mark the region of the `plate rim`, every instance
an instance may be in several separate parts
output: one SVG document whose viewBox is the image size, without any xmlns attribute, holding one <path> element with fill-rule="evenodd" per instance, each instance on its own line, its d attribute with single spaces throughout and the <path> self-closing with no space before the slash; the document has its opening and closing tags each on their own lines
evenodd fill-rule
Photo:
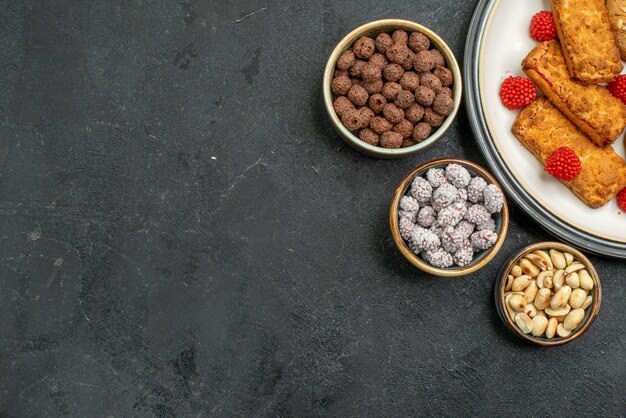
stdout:
<svg viewBox="0 0 626 418">
<path fill-rule="evenodd" d="M 485 29 L 488 25 L 491 11 L 501 0 L 480 0 L 477 4 L 469 26 L 464 55 L 463 79 L 465 87 L 464 92 L 465 104 L 471 128 L 481 153 L 492 171 L 513 202 L 532 218 L 546 231 L 564 241 L 576 247 L 598 255 L 626 260 L 626 244 L 600 237 L 581 230 L 560 219 L 541 206 L 519 183 L 507 166 L 492 140 L 482 106 L 479 75 L 481 50 Z"/>
</svg>

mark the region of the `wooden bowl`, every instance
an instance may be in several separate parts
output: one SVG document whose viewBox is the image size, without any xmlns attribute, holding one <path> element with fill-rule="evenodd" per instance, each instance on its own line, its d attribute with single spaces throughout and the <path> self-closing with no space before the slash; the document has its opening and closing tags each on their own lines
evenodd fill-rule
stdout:
<svg viewBox="0 0 626 418">
<path fill-rule="evenodd" d="M 343 38 L 337 45 L 331 54 L 326 65 L 323 81 L 323 94 L 326 110 L 333 126 L 343 140 L 359 151 L 374 157 L 383 158 L 397 158 L 414 154 L 432 145 L 448 130 L 456 116 L 461 103 L 462 93 L 462 78 L 458 64 L 450 48 L 439 36 L 429 29 L 414 22 L 398 19 L 384 19 L 365 24 L 355 29 Z M 369 36 L 374 38 L 382 32 L 391 32 L 398 29 L 402 29 L 411 32 L 421 32 L 431 41 L 431 45 L 440 51 L 446 60 L 449 70 L 453 73 L 454 81 L 452 86 L 453 90 L 454 109 L 452 113 L 446 117 L 444 123 L 431 133 L 429 137 L 423 141 L 410 147 L 394 149 L 389 149 L 368 144 L 360 139 L 343 126 L 333 107 L 334 96 L 331 91 L 331 84 L 337 60 L 342 53 L 353 45 L 356 40 L 362 36 Z"/>
<path fill-rule="evenodd" d="M 497 310 L 500 317 L 508 329 L 516 335 L 527 342 L 541 346 L 548 347 L 558 346 L 569 343 L 577 339 L 587 331 L 596 318 L 600 308 L 602 295 L 601 286 L 598 274 L 593 265 L 585 255 L 573 247 L 559 242 L 540 242 L 523 248 L 515 254 L 504 264 L 496 284 L 494 293 Z M 594 281 L 594 288 L 590 293 L 593 297 L 592 305 L 585 310 L 585 316 L 576 329 L 568 337 L 562 337 L 556 336 L 550 339 L 544 336 L 540 337 L 536 337 L 531 334 L 524 334 L 505 311 L 505 292 L 506 280 L 511 268 L 519 262 L 521 258 L 531 252 L 538 250 L 547 250 L 549 249 L 555 249 L 562 252 L 568 252 L 578 259 L 585 267 Z"/>
<path fill-rule="evenodd" d="M 505 240 L 509 224 L 509 214 L 507 202 L 501 187 L 495 178 L 482 167 L 468 160 L 453 158 L 444 158 L 430 161 L 410 171 L 397 186 L 390 206 L 390 226 L 392 235 L 397 247 L 405 258 L 416 267 L 430 274 L 443 277 L 455 277 L 467 275 L 478 270 L 486 265 L 497 254 Z M 400 233 L 398 223 L 398 210 L 401 197 L 405 195 L 413 180 L 416 176 L 425 174 L 430 168 L 443 167 L 454 163 L 464 166 L 473 176 L 480 175 L 490 184 L 497 185 L 504 197 L 504 204 L 499 215 L 494 216 L 496 223 L 497 241 L 492 247 L 477 254 L 471 264 L 464 267 L 437 268 L 429 264 L 410 250 Z"/>
</svg>

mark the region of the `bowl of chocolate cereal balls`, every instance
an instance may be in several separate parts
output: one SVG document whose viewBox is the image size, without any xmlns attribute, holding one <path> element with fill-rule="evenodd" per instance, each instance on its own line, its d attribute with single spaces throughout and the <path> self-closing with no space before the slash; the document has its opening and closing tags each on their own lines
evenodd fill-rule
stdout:
<svg viewBox="0 0 626 418">
<path fill-rule="evenodd" d="M 368 155 L 381 158 L 397 158 L 413 154 L 435 143 L 451 125 L 460 107 L 462 92 L 461 74 L 456 59 L 447 44 L 436 34 L 427 28 L 414 22 L 396 19 L 386 19 L 368 23 L 357 28 L 344 37 L 333 50 L 325 69 L 323 87 L 325 105 L 332 124 L 341 137 L 354 148 Z"/>
<path fill-rule="evenodd" d="M 503 191 L 495 178 L 483 168 L 471 161 L 455 158 L 447 158 L 430 161 L 410 171 L 397 186 L 390 208 L 390 225 L 393 238 L 402 255 L 413 265 L 430 274 L 443 277 L 455 277 L 469 274 L 485 266 L 498 252 L 505 240 L 509 223 L 508 207 Z"/>
</svg>

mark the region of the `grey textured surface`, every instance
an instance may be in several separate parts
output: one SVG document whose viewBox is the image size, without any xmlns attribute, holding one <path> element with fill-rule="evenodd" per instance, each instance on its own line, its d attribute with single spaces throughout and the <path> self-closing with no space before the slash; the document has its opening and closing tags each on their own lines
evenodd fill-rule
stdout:
<svg viewBox="0 0 626 418">
<path fill-rule="evenodd" d="M 545 350 L 523 345 L 505 332 L 492 303 L 492 287 L 499 266 L 522 245 L 550 238 L 514 207 L 506 246 L 487 268 L 464 279 L 427 278 L 403 260 L 391 241 L 386 217 L 393 188 L 408 169 L 435 156 L 463 156 L 480 163 L 464 112 L 443 140 L 421 155 L 393 162 L 367 158 L 346 146 L 328 124 L 321 98 L 321 75 L 326 59 L 341 36 L 361 23 L 383 17 L 400 17 L 421 22 L 441 34 L 460 58 L 474 2 L 434 1 L 341 2 L 181 1 L 0 1 L 0 417 L 115 416 L 328 416 L 470 415 L 619 416 L 626 410 L 626 312 L 623 263 L 592 257 L 602 277 L 605 296 L 599 319 L 582 339 L 566 347 Z"/>
</svg>

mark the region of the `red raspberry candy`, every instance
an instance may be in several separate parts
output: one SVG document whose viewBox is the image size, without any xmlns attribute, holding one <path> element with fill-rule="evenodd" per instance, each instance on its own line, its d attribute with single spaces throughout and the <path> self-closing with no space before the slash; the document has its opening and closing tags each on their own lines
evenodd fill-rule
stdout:
<svg viewBox="0 0 626 418">
<path fill-rule="evenodd" d="M 574 151 L 567 147 L 559 147 L 547 160 L 545 166 L 545 170 L 554 177 L 561 180 L 568 181 L 572 180 L 580 174 L 581 168 L 581 164 L 579 158 L 574 152 Z"/>
<path fill-rule="evenodd" d="M 501 86 L 499 94 L 502 102 L 508 109 L 516 110 L 527 106 L 535 100 L 536 96 L 536 90 L 535 86 L 530 79 L 523 77 L 516 77 L 510 76 L 504 80 Z"/>
<path fill-rule="evenodd" d="M 541 42 L 556 39 L 558 36 L 552 12 L 548 11 L 540 11 L 532 17 L 529 31 L 532 38 Z"/>
<path fill-rule="evenodd" d="M 610 93 L 615 97 L 621 100 L 626 105 L 626 75 L 620 75 L 615 81 L 608 83 L 607 87 Z"/>
<path fill-rule="evenodd" d="M 617 195 L 617 201 L 618 205 L 622 211 L 626 212 L 626 188 L 623 188 Z"/>
</svg>

